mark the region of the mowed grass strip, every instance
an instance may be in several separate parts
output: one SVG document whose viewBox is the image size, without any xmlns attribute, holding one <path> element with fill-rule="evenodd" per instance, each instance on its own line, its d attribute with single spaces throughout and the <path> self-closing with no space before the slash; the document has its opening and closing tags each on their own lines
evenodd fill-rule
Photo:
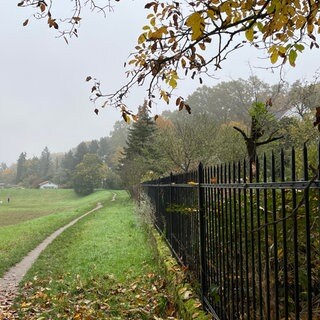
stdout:
<svg viewBox="0 0 320 320">
<path fill-rule="evenodd" d="M 171 298 L 166 291 L 166 282 L 162 276 L 156 253 L 150 241 L 147 231 L 140 223 L 134 211 L 134 205 L 125 192 L 118 192 L 115 201 L 106 202 L 103 208 L 86 217 L 60 235 L 42 254 L 25 277 L 23 287 L 16 307 L 21 319 L 160 319 L 175 319 L 175 308 Z"/>
<path fill-rule="evenodd" d="M 81 215 L 95 207 L 98 201 L 102 203 L 108 199 L 112 199 L 112 192 L 100 191 L 86 197 L 79 197 L 71 190 L 16 190 L 17 192 L 11 191 L 14 195 L 13 200 L 5 207 L 10 207 L 10 214 L 13 216 L 17 215 L 22 216 L 19 209 L 23 206 L 21 198 L 31 212 L 34 211 L 40 213 L 37 218 L 26 220 L 22 217 L 22 222 L 4 226 L 0 226 L 0 278 L 11 267 L 17 263 L 48 236 L 56 230 Z M 1 207 L 0 216 L 0 222 L 3 215 L 8 212 Z M 15 205 L 15 200 L 19 203 Z"/>
<path fill-rule="evenodd" d="M 72 189 L 60 189 L 48 190 L 42 189 L 0 189 L 0 201 L 3 201 L 0 205 L 0 227 L 9 225 L 13 225 L 54 213 L 62 212 L 68 209 L 73 209 L 77 206 L 89 203 L 87 199 L 78 195 Z M 10 202 L 6 201 L 9 196 Z"/>
</svg>

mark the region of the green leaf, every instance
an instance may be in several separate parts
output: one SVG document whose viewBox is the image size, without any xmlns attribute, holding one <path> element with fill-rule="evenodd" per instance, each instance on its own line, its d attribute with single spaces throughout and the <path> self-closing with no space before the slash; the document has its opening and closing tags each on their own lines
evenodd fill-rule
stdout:
<svg viewBox="0 0 320 320">
<path fill-rule="evenodd" d="M 295 67 L 295 62 L 297 57 L 297 53 L 296 50 L 292 49 L 291 49 L 289 55 L 289 62 L 292 67 Z"/>
<path fill-rule="evenodd" d="M 295 44 L 294 47 L 300 52 L 302 52 L 303 51 L 305 47 L 301 44 Z"/>
</svg>

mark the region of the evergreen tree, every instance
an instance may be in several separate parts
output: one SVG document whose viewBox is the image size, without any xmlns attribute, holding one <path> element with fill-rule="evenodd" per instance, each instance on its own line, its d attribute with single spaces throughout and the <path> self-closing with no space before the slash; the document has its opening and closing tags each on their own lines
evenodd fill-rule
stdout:
<svg viewBox="0 0 320 320">
<path fill-rule="evenodd" d="M 74 170 L 75 166 L 75 159 L 73 155 L 73 152 L 71 150 L 67 153 L 65 153 L 64 158 L 62 161 L 61 165 L 62 167 L 63 168 L 71 171 Z"/>
<path fill-rule="evenodd" d="M 99 145 L 98 154 L 101 159 L 105 159 L 107 155 L 111 154 L 110 153 L 110 147 L 109 140 L 110 142 L 110 137 L 101 137 L 99 141 Z"/>
<path fill-rule="evenodd" d="M 75 160 L 75 166 L 82 162 L 83 158 L 85 154 L 89 153 L 88 147 L 86 143 L 84 142 L 82 142 L 77 146 L 76 151 L 74 156 Z"/>
<path fill-rule="evenodd" d="M 67 153 L 65 153 L 64 157 L 62 160 L 61 165 L 61 169 L 59 173 L 59 184 L 61 184 L 65 187 L 72 187 L 72 175 L 75 169 L 75 165 L 76 165 L 74 156 L 72 151 L 71 150 Z"/>
<path fill-rule="evenodd" d="M 49 179 L 49 174 L 51 166 L 51 156 L 48 148 L 46 147 L 45 147 L 41 154 L 41 155 L 39 163 L 39 174 L 42 179 L 45 180 Z"/>
<path fill-rule="evenodd" d="M 155 154 L 156 152 L 154 145 L 154 141 L 156 129 L 155 123 L 150 117 L 147 104 L 145 101 L 144 105 L 139 107 L 138 114 L 138 120 L 134 123 L 130 129 L 129 127 L 126 145 L 122 154 L 123 156 L 119 163 L 119 174 L 123 182 L 124 186 L 128 188 L 132 195 L 134 196 L 134 186 L 143 180 L 144 177 L 154 171 L 154 161 L 156 158 Z"/>
<path fill-rule="evenodd" d="M 98 154 L 99 148 L 99 144 L 97 140 L 92 140 L 89 145 L 88 152 L 92 154 Z"/>
<path fill-rule="evenodd" d="M 16 183 L 22 182 L 23 178 L 24 179 L 26 172 L 26 156 L 27 156 L 26 152 L 22 152 L 19 157 L 19 158 L 17 162 L 17 168 Z"/>
</svg>

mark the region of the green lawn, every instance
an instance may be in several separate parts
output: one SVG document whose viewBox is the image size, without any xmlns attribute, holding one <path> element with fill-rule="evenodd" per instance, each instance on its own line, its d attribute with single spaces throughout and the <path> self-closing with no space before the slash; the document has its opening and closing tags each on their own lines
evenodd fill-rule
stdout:
<svg viewBox="0 0 320 320">
<path fill-rule="evenodd" d="M 99 201 L 100 196 L 99 193 L 95 193 L 94 196 L 91 195 L 92 200 L 88 200 L 87 197 L 80 197 L 71 189 L 66 190 L 60 189 L 51 190 L 31 189 L 0 189 L 0 201 L 3 201 L 0 205 L 0 227 L 10 225 L 19 224 L 25 221 L 48 215 L 53 213 L 57 213 L 68 210 L 72 210 L 80 205 L 86 205 L 88 201 Z M 10 197 L 10 203 L 7 202 L 7 197 Z"/>
<path fill-rule="evenodd" d="M 49 235 L 62 226 L 96 206 L 97 202 L 103 202 L 112 198 L 112 192 L 100 191 L 86 197 L 79 197 L 71 190 L 17 190 L 11 189 L 9 190 L 1 190 L 1 195 L 10 194 L 10 203 L 4 202 L 0 205 L 0 277 L 3 276 L 4 272 L 19 261 L 30 251 Z"/>
<path fill-rule="evenodd" d="M 61 235 L 42 253 L 25 278 L 22 292 L 16 306 L 21 319 L 157 319 L 175 319 L 175 309 L 171 299 L 166 290 L 166 281 L 162 278 L 156 252 L 150 242 L 148 234 L 135 213 L 133 203 L 125 191 L 117 191 L 116 201 L 106 200 L 103 208 L 89 215 L 67 230 Z"/>
</svg>

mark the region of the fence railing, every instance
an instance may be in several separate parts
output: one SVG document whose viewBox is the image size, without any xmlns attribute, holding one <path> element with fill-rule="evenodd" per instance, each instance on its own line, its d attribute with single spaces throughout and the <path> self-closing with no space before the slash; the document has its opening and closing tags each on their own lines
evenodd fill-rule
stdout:
<svg viewBox="0 0 320 320">
<path fill-rule="evenodd" d="M 313 165 L 308 159 L 308 151 L 305 146 L 299 158 L 294 150 L 286 157 L 283 152 L 277 157 L 273 154 L 250 164 L 246 161 L 204 168 L 200 163 L 198 170 L 168 177 L 142 184 L 142 189 L 149 197 L 155 208 L 155 226 L 164 234 L 173 253 L 186 268 L 206 307 L 216 319 L 320 319 L 320 183 L 319 178 L 320 148 L 313 152 Z"/>
</svg>

